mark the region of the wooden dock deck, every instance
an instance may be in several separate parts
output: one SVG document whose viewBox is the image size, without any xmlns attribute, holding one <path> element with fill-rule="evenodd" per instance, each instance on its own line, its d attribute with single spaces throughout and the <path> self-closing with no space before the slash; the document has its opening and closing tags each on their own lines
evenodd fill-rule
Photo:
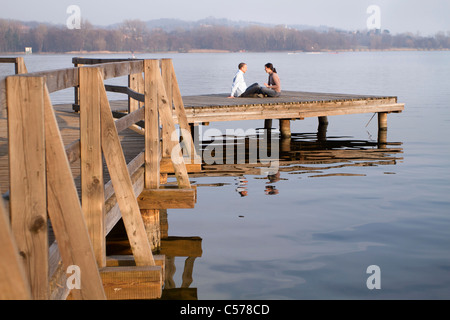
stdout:
<svg viewBox="0 0 450 320">
<path fill-rule="evenodd" d="M 267 120 L 264 128 L 270 128 L 272 119 L 280 119 L 280 129 L 282 136 L 286 137 L 290 136 L 290 120 L 296 120 L 311 117 L 317 117 L 322 124 L 328 124 L 328 116 L 365 113 L 378 113 L 379 130 L 387 130 L 387 113 L 398 113 L 404 111 L 404 104 L 398 103 L 397 97 L 343 94 L 338 94 L 307 92 L 283 91 L 281 97 L 269 98 L 237 98 L 229 99 L 227 94 L 220 94 L 193 96 L 187 96 L 183 97 L 188 122 L 194 124 L 221 121 L 256 120 Z"/>
<path fill-rule="evenodd" d="M 254 163 L 240 166 L 205 166 L 201 172 L 201 165 L 184 163 L 182 151 L 173 153 L 180 144 L 171 137 L 177 125 L 182 129 L 179 138 L 188 141 L 194 126 L 216 121 L 265 120 L 265 128 L 270 129 L 272 119 L 280 119 L 281 138 L 290 138 L 290 120 L 317 117 L 322 128 L 328 123 L 328 116 L 362 113 L 378 113 L 379 132 L 387 130 L 387 113 L 404 111 L 404 104 L 398 103 L 396 97 L 371 96 L 283 91 L 279 98 L 227 98 L 227 93 L 181 97 L 171 59 L 156 60 L 94 61 L 99 64 L 0 79 L 0 186 L 2 194 L 8 195 L 0 204 L 1 245 L 5 250 L 0 259 L 0 298 L 18 299 L 152 299 L 161 297 L 166 265 L 174 262 L 164 256 L 190 256 L 190 263 L 201 254 L 201 239 L 164 238 L 160 215 L 167 209 L 192 208 L 197 201 L 196 186 L 191 185 L 189 177 L 214 174 L 225 175 L 257 172 Z M 118 258 L 106 252 L 106 237 L 120 221 L 124 223 L 129 249 L 126 256 Z M 49 93 L 72 87 L 76 88 L 79 112 L 73 112 L 73 105 L 51 105 Z M 67 268 L 74 265 L 83 269 L 82 288 L 66 286 Z M 358 157 L 383 161 L 390 153 L 381 144 L 378 151 L 356 152 Z M 106 86 L 103 80 L 125 75 L 129 76 L 129 87 Z M 106 90 L 128 94 L 129 100 L 108 101 Z M 22 59 L 8 59 L 3 62 L 16 63 L 17 74 L 27 73 Z M 177 180 L 176 186 L 166 185 L 167 173 L 173 174 Z M 174 248 L 174 243 L 183 243 L 183 253 Z M 288 167 L 298 160 L 289 158 Z M 331 159 L 337 155 L 326 152 Z"/>
</svg>

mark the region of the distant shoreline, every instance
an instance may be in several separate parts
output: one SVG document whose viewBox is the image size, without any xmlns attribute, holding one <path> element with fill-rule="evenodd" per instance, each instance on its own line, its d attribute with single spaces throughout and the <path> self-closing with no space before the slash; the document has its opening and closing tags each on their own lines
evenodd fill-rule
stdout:
<svg viewBox="0 0 450 320">
<path fill-rule="evenodd" d="M 279 51 L 235 51 L 227 50 L 205 49 L 192 49 L 185 52 L 175 51 L 147 52 L 134 52 L 135 55 L 148 54 L 172 54 L 195 53 L 292 53 L 296 54 L 307 53 L 331 53 L 338 52 L 336 53 L 357 52 L 389 52 L 412 51 L 450 51 L 450 49 L 445 48 L 441 49 L 431 49 L 407 48 L 374 49 L 361 48 L 359 49 L 346 49 L 332 50 L 310 51 L 291 51 L 287 50 Z M 29 55 L 62 55 L 105 54 L 117 54 L 132 55 L 131 51 L 70 51 L 68 52 L 47 52 L 33 53 Z M 28 55 L 25 52 L 0 52 L 0 55 Z"/>
</svg>

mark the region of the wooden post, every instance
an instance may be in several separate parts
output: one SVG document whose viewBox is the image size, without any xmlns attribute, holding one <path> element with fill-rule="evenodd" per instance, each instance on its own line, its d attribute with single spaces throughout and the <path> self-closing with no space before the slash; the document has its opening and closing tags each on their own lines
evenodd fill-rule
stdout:
<svg viewBox="0 0 450 320">
<path fill-rule="evenodd" d="M 173 101 L 174 110 L 177 117 L 179 126 L 181 130 L 181 136 L 183 140 L 187 144 L 189 159 L 192 161 L 189 163 L 201 164 L 201 158 L 197 154 L 194 141 L 192 135 L 191 127 L 187 120 L 185 109 L 181 93 L 179 87 L 176 75 L 173 64 L 171 59 L 163 59 L 162 61 L 164 68 L 168 70 L 167 73 L 170 73 L 170 77 L 171 83 L 167 84 L 170 88 L 169 101 Z M 167 91 L 167 85 L 166 88 Z"/>
<path fill-rule="evenodd" d="M 158 108 L 163 128 L 163 146 L 165 150 L 162 154 L 169 154 L 173 162 L 176 177 L 180 188 L 190 188 L 190 183 L 180 146 L 178 141 L 171 140 L 172 134 L 176 134 L 175 127 L 173 120 L 173 113 L 166 95 L 163 81 L 160 73 L 157 80 L 158 98 Z"/>
<path fill-rule="evenodd" d="M 318 117 L 318 123 L 319 121 L 318 127 L 318 131 L 317 135 L 318 141 L 326 141 L 327 130 L 328 124 L 328 117 L 326 116 L 321 116 L 323 117 Z"/>
<path fill-rule="evenodd" d="M 24 74 L 28 73 L 23 57 L 18 57 L 16 58 L 15 69 L 15 73 L 18 74 Z"/>
<path fill-rule="evenodd" d="M 272 119 L 265 119 L 264 124 L 264 129 L 272 129 Z"/>
<path fill-rule="evenodd" d="M 280 119 L 280 127 L 281 137 L 283 138 L 287 138 L 291 137 L 290 120 L 288 119 Z"/>
<path fill-rule="evenodd" d="M 328 117 L 326 116 L 320 116 L 322 117 L 318 117 L 319 126 L 320 125 L 328 125 Z"/>
<path fill-rule="evenodd" d="M 162 76 L 167 98 L 172 109 L 173 105 L 173 80 L 173 72 L 172 59 L 162 59 L 160 60 L 161 68 L 161 74 Z"/>
<path fill-rule="evenodd" d="M 160 169 L 159 165 L 160 161 L 160 143 L 159 126 L 158 103 L 158 99 L 157 82 L 159 69 L 158 60 L 144 60 L 145 98 L 145 178 L 145 188 L 159 188 L 160 174 Z"/>
<path fill-rule="evenodd" d="M 99 68 L 94 68 L 97 70 L 98 80 L 97 85 L 100 91 L 101 107 L 102 143 L 103 152 L 108 168 L 119 205 L 122 217 L 137 266 L 154 266 L 155 262 L 153 256 L 134 191 L 131 179 L 129 174 L 117 131 L 111 111 L 106 91 L 104 87 L 102 76 Z"/>
<path fill-rule="evenodd" d="M 154 189 L 158 189 L 160 185 L 160 163 L 161 153 L 159 131 L 158 95 L 157 86 L 157 81 L 159 69 L 159 60 L 144 60 L 145 100 L 145 177 L 144 188 Z M 145 228 L 151 247 L 152 251 L 159 250 L 160 246 L 159 215 L 159 210 L 149 209 L 141 209 L 141 214 Z"/>
<path fill-rule="evenodd" d="M 130 74 L 128 77 L 128 86 L 133 90 L 139 93 L 144 93 L 144 79 L 141 72 L 137 74 Z M 141 107 L 141 103 L 138 101 L 130 97 L 128 97 L 128 112 L 131 113 L 135 111 Z"/>
<path fill-rule="evenodd" d="M 34 299 L 47 299 L 49 295 L 48 288 L 48 252 L 47 209 L 44 126 L 44 77 L 24 77 L 14 76 L 7 79 L 8 115 L 10 174 L 10 206 L 12 230 L 16 238 L 18 248 L 24 264 L 28 280 L 30 284 Z"/>
<path fill-rule="evenodd" d="M 387 130 L 387 112 L 379 112 L 378 115 L 378 129 L 381 130 Z"/>
<path fill-rule="evenodd" d="M 79 267 L 81 284 L 79 288 L 72 289 L 71 295 L 76 299 L 97 300 L 102 300 L 106 298 L 89 235 L 69 163 L 65 151 L 64 145 L 50 99 L 50 96 L 46 88 L 45 101 L 45 123 L 47 174 L 48 213 L 51 220 L 59 250 L 65 270 L 71 265 Z"/>
<path fill-rule="evenodd" d="M 106 266 L 106 240 L 104 193 L 103 164 L 101 145 L 100 97 L 100 92 L 98 84 L 98 79 L 97 70 L 89 67 L 81 67 L 79 71 L 80 115 L 81 179 L 81 203 L 97 262 L 100 268 Z"/>
<path fill-rule="evenodd" d="M 3 203 L 3 199 L 0 198 L 0 239 L 2 254 L 0 261 L 0 282 L 1 286 L 0 295 L 0 300 L 28 300 L 32 299 L 31 293 L 23 265 L 18 253 L 19 252 L 13 235 L 10 226 L 8 216 Z"/>
</svg>

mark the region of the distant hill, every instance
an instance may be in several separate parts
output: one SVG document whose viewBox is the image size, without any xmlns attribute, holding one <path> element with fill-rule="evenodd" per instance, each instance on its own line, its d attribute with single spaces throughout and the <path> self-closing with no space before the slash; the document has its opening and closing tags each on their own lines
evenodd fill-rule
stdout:
<svg viewBox="0 0 450 320">
<path fill-rule="evenodd" d="M 236 21 L 223 18 L 209 17 L 195 21 L 189 21 L 178 19 L 164 18 L 145 21 L 144 22 L 149 30 L 157 29 L 161 29 L 167 32 L 169 32 L 181 29 L 188 30 L 194 29 L 198 27 L 208 25 L 215 26 L 238 27 L 243 28 L 254 25 L 268 27 L 274 27 L 275 24 L 247 21 Z M 293 25 L 285 25 L 286 27 L 297 30 L 312 30 L 320 32 L 326 32 L 331 28 L 327 26 L 318 26 L 320 27 L 298 24 Z M 108 26 L 105 28 L 112 29 L 116 29 L 123 23 L 117 23 Z"/>
</svg>

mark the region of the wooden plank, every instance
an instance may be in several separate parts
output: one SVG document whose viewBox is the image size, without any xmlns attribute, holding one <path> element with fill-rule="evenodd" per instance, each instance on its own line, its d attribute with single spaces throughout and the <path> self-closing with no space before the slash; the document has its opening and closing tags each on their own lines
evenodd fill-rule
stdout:
<svg viewBox="0 0 450 320">
<path fill-rule="evenodd" d="M 101 300 L 106 298 L 85 221 L 83 213 L 69 163 L 65 153 L 64 146 L 50 99 L 48 90 L 45 96 L 45 121 L 47 176 L 48 212 L 65 269 L 72 265 L 78 266 L 82 272 L 80 289 L 72 289 L 71 293 L 74 298 L 78 298 L 90 300 Z"/>
<path fill-rule="evenodd" d="M 165 288 L 162 293 L 161 301 L 162 300 L 195 300 L 193 301 L 198 300 L 197 288 L 173 288 L 167 289 Z"/>
<path fill-rule="evenodd" d="M 162 291 L 162 270 L 160 266 L 129 266 L 125 267 L 107 267 L 100 270 L 103 283 L 106 295 L 109 300 L 142 300 L 157 299 L 161 297 Z"/>
<path fill-rule="evenodd" d="M 195 207 L 196 199 L 196 188 L 188 189 L 180 189 L 176 188 L 172 189 L 159 189 L 144 189 L 138 198 L 139 207 L 142 209 L 177 209 L 184 208 L 186 209 Z"/>
<path fill-rule="evenodd" d="M 45 165 L 44 114 L 44 78 L 14 76 L 7 78 L 9 144 L 10 178 L 10 207 L 12 228 L 25 268 L 34 299 L 48 299 L 48 251 L 46 177 Z"/>
<path fill-rule="evenodd" d="M 118 133 L 119 133 L 135 124 L 136 123 L 144 119 L 145 111 L 144 113 L 144 108 L 140 108 L 123 117 L 118 120 L 115 121 L 116 126 Z"/>
<path fill-rule="evenodd" d="M 170 61 L 166 62 L 171 73 L 171 78 L 172 82 L 170 85 L 172 89 L 172 96 L 175 114 L 177 118 L 180 131 L 183 141 L 187 146 L 188 156 L 191 163 L 200 164 L 202 163 L 201 158 L 197 155 L 194 144 L 191 129 L 187 119 L 184 105 L 182 96 L 180 91 L 179 86 L 176 75 L 173 65 L 172 60 L 168 60 Z"/>
<path fill-rule="evenodd" d="M 141 73 L 135 74 L 130 74 L 128 78 L 128 85 L 130 89 L 136 92 L 140 93 L 144 93 L 144 80 L 142 72 Z M 128 111 L 130 113 L 142 107 L 144 105 L 137 100 L 130 97 L 129 96 L 128 101 L 129 106 Z"/>
<path fill-rule="evenodd" d="M 0 198 L 0 243 L 2 254 L 0 261 L 0 300 L 28 300 L 32 299 L 32 296 L 23 265 L 18 253 L 19 252 L 13 235 L 11 230 L 7 212 L 4 206 L 3 199 Z"/>
<path fill-rule="evenodd" d="M 135 74 L 143 72 L 143 60 L 130 60 L 130 61 L 103 63 L 95 66 L 101 69 L 102 79 L 106 80 L 111 78 L 115 78 L 123 76 L 127 76 L 131 74 Z"/>
<path fill-rule="evenodd" d="M 108 234 L 113 228 L 116 224 L 121 218 L 121 214 L 119 204 L 117 201 L 117 197 L 114 195 L 106 201 L 105 205 L 107 213 L 106 218 L 106 229 Z M 131 176 L 131 180 L 133 184 L 133 191 L 136 199 L 144 188 L 144 169 L 140 168 Z"/>
<path fill-rule="evenodd" d="M 157 77 L 158 101 L 158 105 L 160 117 L 162 125 L 163 137 L 163 147 L 166 151 L 162 154 L 169 154 L 171 157 L 175 171 L 175 175 L 177 179 L 178 185 L 181 188 L 190 188 L 190 183 L 180 146 L 178 140 L 173 139 L 178 136 L 175 129 L 173 118 L 172 109 L 167 98 L 161 75 L 159 73 Z"/>
<path fill-rule="evenodd" d="M 42 71 L 33 73 L 29 73 L 28 75 L 36 77 L 45 77 L 48 90 L 50 93 L 77 86 L 79 85 L 78 72 L 78 68 L 69 68 L 67 69 L 63 69 L 46 71 Z"/>
<path fill-rule="evenodd" d="M 100 108 L 100 84 L 97 70 L 89 67 L 81 67 L 79 71 L 80 87 L 79 85 L 80 103 L 80 124 L 81 168 L 81 198 L 82 208 L 96 259 L 99 267 L 104 267 L 106 264 L 106 257 L 105 236 L 106 238 L 105 223 L 104 190 L 103 167 L 103 162 L 101 148 L 101 131 Z"/>
<path fill-rule="evenodd" d="M 159 165 L 160 153 L 159 119 L 158 106 L 158 97 L 157 82 L 159 69 L 158 60 L 144 60 L 144 67 L 145 93 L 145 186 L 148 188 L 158 188 L 160 176 L 159 175 L 160 169 Z"/>
<path fill-rule="evenodd" d="M 111 256 L 107 256 L 107 267 L 132 266 L 136 266 L 136 263 L 134 259 L 133 255 L 113 255 Z M 163 255 L 154 255 L 155 265 L 161 267 L 164 271 L 165 261 L 165 256 Z"/>
<path fill-rule="evenodd" d="M 166 157 L 161 159 L 160 164 L 160 173 L 175 173 L 174 169 L 173 164 L 171 159 Z M 200 162 L 199 164 L 193 163 L 186 163 L 186 169 L 188 173 L 201 172 L 202 168 L 202 164 Z"/>
<path fill-rule="evenodd" d="M 102 144 L 103 153 L 106 161 L 122 216 L 137 265 L 140 266 L 154 266 L 155 263 L 142 219 L 140 215 L 139 207 L 133 191 L 133 187 L 121 146 L 116 127 L 111 112 L 107 95 L 102 85 L 100 91 L 101 104 Z M 99 71 L 98 72 L 99 79 L 103 80 Z"/>
<path fill-rule="evenodd" d="M 161 254 L 168 256 L 176 257 L 180 256 L 193 257 L 202 257 L 202 238 L 198 237 L 177 237 L 171 236 L 161 240 Z"/>
<path fill-rule="evenodd" d="M 293 105 L 287 109 L 285 105 L 269 106 L 239 107 L 227 108 L 222 108 L 215 110 L 208 108 L 195 108 L 195 110 L 187 107 L 186 112 L 189 123 L 196 123 L 222 121 L 256 120 L 271 119 L 299 119 L 309 117 L 316 117 L 366 113 L 387 112 L 400 112 L 404 110 L 404 104 L 381 104 L 375 105 L 371 104 L 365 102 L 348 102 L 338 105 L 334 102 L 329 104 L 325 103 L 310 103 L 306 105 Z"/>
<path fill-rule="evenodd" d="M 136 266 L 136 263 L 134 259 L 133 255 L 110 255 L 112 256 L 107 256 L 107 267 L 132 266 Z M 164 283 L 165 273 L 164 274 L 165 267 L 165 256 L 163 255 L 154 255 L 155 265 L 161 267 L 162 273 L 162 280 Z"/>
<path fill-rule="evenodd" d="M 16 58 L 15 67 L 15 73 L 18 74 L 24 74 L 28 73 L 23 57 L 18 57 Z"/>
</svg>

